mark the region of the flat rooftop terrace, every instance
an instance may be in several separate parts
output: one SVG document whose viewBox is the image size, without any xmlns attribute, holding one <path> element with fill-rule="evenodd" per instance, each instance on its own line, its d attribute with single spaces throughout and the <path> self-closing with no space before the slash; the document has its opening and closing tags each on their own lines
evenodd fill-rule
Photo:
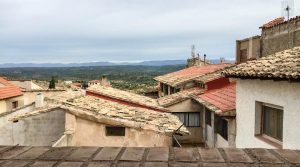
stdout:
<svg viewBox="0 0 300 167">
<path fill-rule="evenodd" d="M 95 147 L 65 147 L 61 148 L 41 147 L 2 146 L 0 146 L 0 166 L 3 167 L 59 167 L 113 167 L 117 166 L 128 167 L 179 167 L 216 167 L 220 166 L 249 167 L 263 166 L 267 167 L 292 166 L 300 166 L 300 151 L 288 150 L 249 149 L 206 149 L 194 147 L 195 148 L 122 148 L 111 148 L 107 147 L 103 148 Z"/>
</svg>

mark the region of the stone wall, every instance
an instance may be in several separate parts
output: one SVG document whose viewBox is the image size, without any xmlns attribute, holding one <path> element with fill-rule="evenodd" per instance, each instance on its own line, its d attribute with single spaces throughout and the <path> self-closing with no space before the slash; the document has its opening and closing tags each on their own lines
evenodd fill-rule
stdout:
<svg viewBox="0 0 300 167">
<path fill-rule="evenodd" d="M 277 52 L 291 48 L 296 46 L 300 46 L 300 21 L 299 19 L 295 19 L 283 24 L 278 25 L 271 28 L 265 29 L 262 30 L 261 38 L 262 38 L 261 42 L 262 50 L 261 49 L 262 56 L 266 56 Z"/>
</svg>

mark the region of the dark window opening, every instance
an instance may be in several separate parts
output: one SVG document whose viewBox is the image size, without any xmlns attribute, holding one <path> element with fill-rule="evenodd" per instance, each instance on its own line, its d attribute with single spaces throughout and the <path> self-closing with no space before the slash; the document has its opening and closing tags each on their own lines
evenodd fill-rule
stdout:
<svg viewBox="0 0 300 167">
<path fill-rule="evenodd" d="M 224 119 L 218 119 L 217 124 L 217 133 L 221 135 L 224 139 L 228 141 L 228 122 Z"/>
<path fill-rule="evenodd" d="M 14 109 L 18 107 L 18 101 L 14 101 L 13 103 L 12 101 L 12 109 Z"/>
<path fill-rule="evenodd" d="M 266 135 L 280 141 L 282 141 L 283 121 L 283 110 L 263 105 L 262 112 L 262 134 Z"/>
<path fill-rule="evenodd" d="M 189 112 L 185 113 L 181 112 L 182 113 L 174 113 L 186 127 L 200 127 L 200 113 L 198 112 Z"/>
<path fill-rule="evenodd" d="M 206 124 L 211 126 L 211 112 L 210 111 L 206 109 L 205 114 L 205 120 Z"/>
<path fill-rule="evenodd" d="M 106 136 L 125 136 L 125 127 L 110 127 L 106 126 Z"/>
</svg>

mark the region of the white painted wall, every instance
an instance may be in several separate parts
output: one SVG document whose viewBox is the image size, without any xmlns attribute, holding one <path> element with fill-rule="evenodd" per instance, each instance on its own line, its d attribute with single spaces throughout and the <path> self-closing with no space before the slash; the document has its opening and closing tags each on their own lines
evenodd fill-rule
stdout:
<svg viewBox="0 0 300 167">
<path fill-rule="evenodd" d="M 217 133 L 215 133 L 216 135 L 216 142 L 215 147 L 218 148 L 224 148 L 229 147 L 229 142 L 222 137 L 222 136 Z"/>
<path fill-rule="evenodd" d="M 236 143 L 236 147 L 241 148 L 274 148 L 272 146 L 254 136 L 255 128 L 255 101 L 268 103 L 280 106 L 282 106 L 284 111 L 283 122 L 283 149 L 300 149 L 300 133 L 299 129 L 300 125 L 300 83 L 298 82 L 290 83 L 286 81 L 257 80 L 245 80 L 237 79 L 237 105 L 236 126 L 237 130 Z"/>
</svg>

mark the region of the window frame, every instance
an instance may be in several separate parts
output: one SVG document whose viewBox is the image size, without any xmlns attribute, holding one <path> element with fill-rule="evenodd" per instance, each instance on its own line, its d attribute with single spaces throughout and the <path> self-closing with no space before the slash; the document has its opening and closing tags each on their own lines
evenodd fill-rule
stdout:
<svg viewBox="0 0 300 167">
<path fill-rule="evenodd" d="M 283 139 L 283 123 L 284 111 L 282 107 L 273 105 L 272 104 L 262 103 L 261 108 L 261 128 L 260 132 L 261 136 L 262 136 L 274 142 L 278 143 L 282 143 Z M 277 112 L 282 112 L 282 120 L 281 139 L 279 139 L 273 136 L 267 134 L 264 129 L 265 128 L 264 125 L 264 121 L 265 123 L 264 119 L 266 114 L 265 112 L 266 112 L 264 108 L 267 107 L 273 109 L 280 110 Z M 274 111 L 275 110 L 271 111 L 274 112 Z"/>
<path fill-rule="evenodd" d="M 185 127 L 201 127 L 201 116 L 200 112 L 174 112 L 173 114 L 177 116 L 179 119 L 178 115 L 175 114 L 184 114 L 184 122 L 181 123 L 183 123 Z M 189 114 L 197 114 L 199 117 L 199 125 L 195 126 L 190 126 L 189 123 Z M 187 125 L 186 123 L 187 120 Z"/>
<path fill-rule="evenodd" d="M 121 126 L 105 126 L 105 135 L 108 137 L 125 137 L 126 135 L 126 128 Z M 120 133 L 123 133 L 121 135 L 110 133 L 108 133 L 109 129 L 111 129 L 109 130 L 116 129 L 114 130 L 119 129 L 120 130 L 121 129 L 124 131 Z"/>
<path fill-rule="evenodd" d="M 18 101 L 13 101 L 12 104 L 12 109 L 14 109 L 18 108 L 19 104 L 18 106 Z"/>
<path fill-rule="evenodd" d="M 254 134 L 255 138 L 256 138 L 274 147 L 279 149 L 283 147 L 282 146 L 283 142 L 272 137 L 269 137 L 269 136 L 262 133 L 263 123 L 263 116 L 262 118 L 263 110 L 263 106 L 265 106 L 277 109 L 282 110 L 283 114 L 282 121 L 282 133 L 284 129 L 283 125 L 284 117 L 284 108 L 281 106 L 273 104 L 263 102 L 259 101 L 255 101 L 255 123 Z"/>
</svg>

